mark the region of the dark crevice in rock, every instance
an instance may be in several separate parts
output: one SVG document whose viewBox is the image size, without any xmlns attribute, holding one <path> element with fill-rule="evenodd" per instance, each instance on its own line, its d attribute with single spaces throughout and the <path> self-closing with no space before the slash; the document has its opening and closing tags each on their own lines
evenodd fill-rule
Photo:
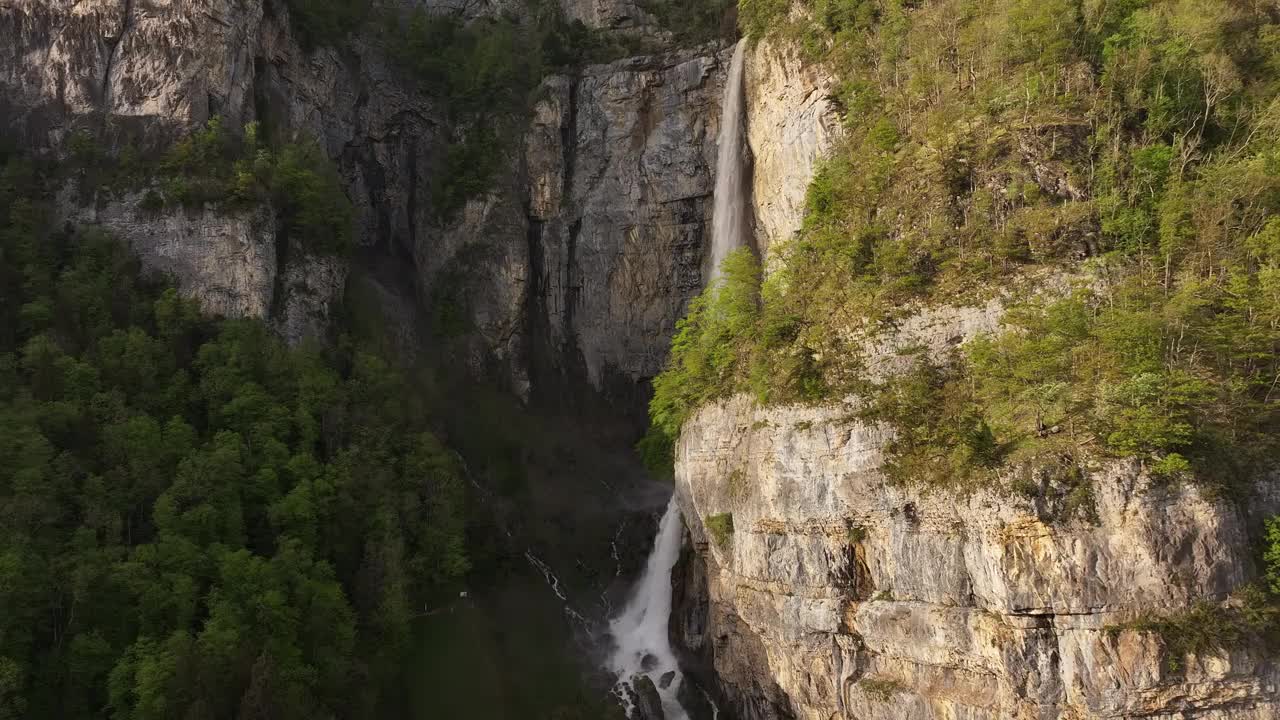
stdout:
<svg viewBox="0 0 1280 720">
<path fill-rule="evenodd" d="M 122 13 L 119 34 L 113 37 L 108 36 L 104 38 L 107 48 L 107 53 L 100 91 L 100 107 L 103 128 L 107 127 L 110 117 L 111 95 L 111 80 L 119 48 L 132 25 L 133 0 L 123 0 Z"/>
<path fill-rule="evenodd" d="M 567 206 L 571 205 L 574 183 L 577 137 L 578 91 L 580 79 L 574 76 L 568 84 L 568 104 L 567 113 L 561 128 L 561 145 L 563 157 L 562 196 L 562 205 Z"/>
<path fill-rule="evenodd" d="M 417 202 L 419 189 L 418 167 L 417 160 L 418 156 L 417 137 L 410 137 L 408 145 L 408 178 L 406 218 L 408 236 L 406 246 L 410 248 L 418 248 L 417 214 L 418 210 Z"/>
<path fill-rule="evenodd" d="M 533 216 L 530 210 L 526 208 L 527 224 L 526 236 L 528 259 L 528 278 L 525 284 L 524 319 L 525 335 L 531 345 L 528 360 L 531 379 L 536 389 L 547 374 L 546 347 L 550 332 L 550 326 L 544 289 L 546 282 L 544 243 L 544 221 Z"/>
<path fill-rule="evenodd" d="M 582 219 L 576 219 L 572 223 L 567 234 L 565 281 L 563 302 L 564 314 L 564 346 L 561 350 L 567 366 L 573 365 L 571 369 L 580 371 L 580 376 L 585 376 L 585 363 L 578 345 L 575 324 L 576 309 L 580 301 L 581 281 L 577 276 L 577 255 L 578 241 L 582 226 Z"/>
</svg>

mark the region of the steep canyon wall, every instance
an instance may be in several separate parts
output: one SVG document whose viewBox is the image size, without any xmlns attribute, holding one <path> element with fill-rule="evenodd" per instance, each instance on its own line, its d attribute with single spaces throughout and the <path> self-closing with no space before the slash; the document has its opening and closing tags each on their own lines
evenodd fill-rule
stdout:
<svg viewBox="0 0 1280 720">
<path fill-rule="evenodd" d="M 72 134 L 86 130 L 113 152 L 128 144 L 157 153 L 216 116 L 234 129 L 257 120 L 278 140 L 314 137 L 336 162 L 356 211 L 357 236 L 363 256 L 375 255 L 409 278 L 428 317 L 444 295 L 465 314 L 465 333 L 442 344 L 478 376 L 498 380 L 527 398 L 538 375 L 554 393 L 559 383 L 583 382 L 640 417 L 646 379 L 657 372 L 683 304 L 700 288 L 703 236 L 709 217 L 719 98 L 727 59 L 718 45 L 680 49 L 654 17 L 630 2 L 564 2 L 563 13 L 600 33 L 643 39 L 654 52 L 544 79 L 525 137 L 509 144 L 493 186 L 446 221 L 432 203 L 451 129 L 446 108 L 392 62 L 371 32 L 357 34 L 336 47 L 305 48 L 291 28 L 284 3 L 271 0 L 20 0 L 0 5 L 0 36 L 11 38 L 0 59 L 0 112 L 6 133 L 24 147 L 64 154 Z M 148 267 L 173 275 L 182 290 L 217 313 L 270 317 L 292 341 L 323 333 L 332 305 L 342 294 L 350 263 L 309 257 L 281 245 L 268 208 L 248 215 L 206 209 L 145 212 L 139 194 L 89 198 L 69 187 L 59 208 L 70 221 L 101 224 L 132 244 Z M 428 10 L 472 17 L 522 10 L 508 3 L 427 3 Z"/>
</svg>

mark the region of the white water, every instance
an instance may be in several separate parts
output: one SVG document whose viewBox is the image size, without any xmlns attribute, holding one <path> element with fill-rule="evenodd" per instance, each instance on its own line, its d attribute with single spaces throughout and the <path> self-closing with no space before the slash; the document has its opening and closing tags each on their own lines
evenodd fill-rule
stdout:
<svg viewBox="0 0 1280 720">
<path fill-rule="evenodd" d="M 743 76 L 746 41 L 742 39 L 735 47 L 725 87 L 718 141 L 718 152 L 713 203 L 711 263 L 711 277 L 713 281 L 721 276 L 721 263 L 727 255 L 744 244 L 748 232 L 746 180 L 747 182 Z"/>
<path fill-rule="evenodd" d="M 681 515 L 673 497 L 660 522 L 653 550 L 634 593 L 622 614 L 610 622 L 610 628 L 617 647 L 609 661 L 610 669 L 617 675 L 620 693 L 630 717 L 633 709 L 624 686 L 629 686 L 632 675 L 641 674 L 648 676 L 658 688 L 666 720 L 688 720 L 687 713 L 675 698 L 683 679 L 669 641 L 668 628 L 672 604 L 671 573 L 680 553 L 683 533 Z M 660 685 L 661 677 L 668 672 L 675 672 L 674 680 L 664 690 Z"/>
</svg>

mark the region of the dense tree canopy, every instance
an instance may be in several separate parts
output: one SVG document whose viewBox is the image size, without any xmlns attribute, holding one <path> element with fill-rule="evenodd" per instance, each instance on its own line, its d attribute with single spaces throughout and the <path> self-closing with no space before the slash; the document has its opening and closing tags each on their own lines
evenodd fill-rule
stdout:
<svg viewBox="0 0 1280 720">
<path fill-rule="evenodd" d="M 332 351 L 289 350 L 259 321 L 210 319 L 164 283 L 140 274 L 138 263 L 120 244 L 97 232 L 49 228 L 39 168 L 10 158 L 0 173 L 0 608 L 0 718 L 309 718 L 374 716 L 406 647 L 411 617 L 469 568 L 463 542 L 464 488 L 456 458 L 428 430 L 425 413 L 401 375 L 379 358 L 340 344 Z"/>
</svg>

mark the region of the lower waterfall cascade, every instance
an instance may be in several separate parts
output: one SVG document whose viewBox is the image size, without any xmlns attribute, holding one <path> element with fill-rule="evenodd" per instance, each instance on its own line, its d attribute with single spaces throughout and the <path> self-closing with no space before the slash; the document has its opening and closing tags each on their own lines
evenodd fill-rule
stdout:
<svg viewBox="0 0 1280 720">
<path fill-rule="evenodd" d="M 666 720 L 688 720 L 688 713 L 676 699 L 683 677 L 669 640 L 668 626 L 672 607 L 672 571 L 679 558 L 683 536 L 683 520 L 674 496 L 670 501 L 660 522 L 654 545 L 642 575 L 623 612 L 610 622 L 610 633 L 616 645 L 607 665 L 618 678 L 616 689 L 630 717 L 634 717 L 634 677 L 647 676 L 658 690 Z"/>
</svg>

